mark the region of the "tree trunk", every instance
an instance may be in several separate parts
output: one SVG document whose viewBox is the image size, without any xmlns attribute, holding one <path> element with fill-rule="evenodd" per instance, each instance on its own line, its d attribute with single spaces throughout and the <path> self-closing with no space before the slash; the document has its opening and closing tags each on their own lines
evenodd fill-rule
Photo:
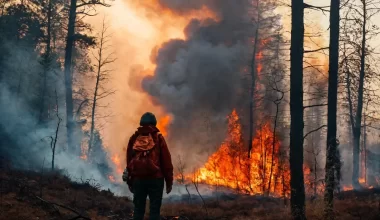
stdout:
<svg viewBox="0 0 380 220">
<path fill-rule="evenodd" d="M 98 96 L 98 91 L 101 73 L 102 57 L 103 41 L 103 37 L 104 33 L 103 31 L 101 37 L 100 41 L 99 54 L 98 52 L 99 57 L 98 58 L 98 65 L 96 82 L 94 92 L 93 102 L 92 106 L 91 119 L 90 138 L 88 148 L 88 154 L 89 156 L 93 143 L 93 137 L 95 125 L 95 118 L 96 104 Z"/>
<path fill-rule="evenodd" d="M 256 26 L 254 41 L 252 58 L 251 65 L 251 83 L 250 96 L 249 117 L 249 135 L 248 152 L 248 156 L 250 159 L 252 148 L 252 144 L 254 132 L 254 105 L 256 81 L 256 57 L 258 44 L 260 20 L 259 12 L 260 14 L 259 5 L 259 0 L 257 2 L 257 14 L 258 12 L 257 21 L 257 28 Z"/>
<path fill-rule="evenodd" d="M 270 170 L 269 181 L 268 185 L 267 194 L 268 196 L 270 194 L 271 186 L 273 171 L 275 151 L 276 141 L 276 135 L 277 123 L 279 111 L 279 100 L 275 100 L 278 101 L 274 104 L 276 104 L 276 112 L 275 116 L 273 132 L 272 149 L 271 165 Z M 274 190 L 275 192 L 275 187 Z"/>
<path fill-rule="evenodd" d="M 46 100 L 47 80 L 48 71 L 50 70 L 51 60 L 51 27 L 52 7 L 52 0 L 49 0 L 48 6 L 47 17 L 47 34 L 46 51 L 44 59 L 43 76 L 43 83 L 40 100 L 39 122 L 40 124 L 45 118 L 46 120 L 46 110 L 45 106 Z"/>
<path fill-rule="evenodd" d="M 353 159 L 353 165 L 352 184 L 355 189 L 360 188 L 359 179 L 359 167 L 360 147 L 361 125 L 363 106 L 364 81 L 365 74 L 366 40 L 366 31 L 367 17 L 366 0 L 362 0 L 363 8 L 363 18 L 362 37 L 361 48 L 360 65 L 361 63 L 360 70 L 359 84 L 358 97 L 357 110 L 355 120 L 354 140 Z"/>
<path fill-rule="evenodd" d="M 65 77 L 66 97 L 66 116 L 67 138 L 68 146 L 71 151 L 76 152 L 79 150 L 75 149 L 74 136 L 74 131 L 75 127 L 73 115 L 73 108 L 72 85 L 72 52 L 74 44 L 74 37 L 76 18 L 76 8 L 77 0 L 71 0 L 69 15 L 69 19 L 67 36 L 66 43 L 65 53 L 64 70 Z"/>
<path fill-rule="evenodd" d="M 340 0 L 331 0 L 330 21 L 330 37 L 329 60 L 329 75 L 328 98 L 328 117 L 327 140 L 326 159 L 325 172 L 325 181 L 326 181 L 324 198 L 325 202 L 325 219 L 334 219 L 333 204 L 333 195 L 335 187 L 335 168 L 337 152 L 337 140 L 336 136 L 337 130 L 337 97 L 338 79 L 339 45 L 339 26 L 340 18 L 339 14 Z"/>
<path fill-rule="evenodd" d="M 291 42 L 291 48 L 290 87 L 291 85 L 290 94 L 291 127 L 290 134 L 290 161 L 291 183 L 290 182 L 291 190 L 291 213 L 294 220 L 302 220 L 306 219 L 305 214 L 305 194 L 303 170 L 303 129 L 304 125 L 303 118 L 303 64 L 304 42 L 304 4 L 303 0 L 292 0 L 292 19 Z"/>
</svg>

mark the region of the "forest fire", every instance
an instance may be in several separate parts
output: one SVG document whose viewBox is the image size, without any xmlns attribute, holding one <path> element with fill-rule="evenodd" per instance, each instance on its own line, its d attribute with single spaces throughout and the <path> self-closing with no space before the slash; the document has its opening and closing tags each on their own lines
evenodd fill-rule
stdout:
<svg viewBox="0 0 380 220">
<path fill-rule="evenodd" d="M 172 119 L 169 115 L 167 115 L 158 120 L 157 127 L 160 131 L 165 138 L 168 134 L 168 126 L 170 123 Z"/>
<path fill-rule="evenodd" d="M 119 155 L 115 155 L 111 157 L 112 162 L 113 162 L 116 167 L 116 171 L 118 174 L 122 174 L 124 170 L 124 169 L 121 163 L 120 157 Z"/>
<path fill-rule="evenodd" d="M 218 186 L 222 186 L 234 189 L 238 192 L 250 194 L 266 194 L 281 195 L 287 192 L 290 177 L 285 161 L 281 161 L 280 142 L 275 137 L 272 131 L 269 123 L 263 124 L 256 132 L 253 142 L 253 149 L 250 158 L 243 141 L 242 133 L 242 129 L 237 112 L 234 110 L 228 117 L 228 135 L 224 143 L 222 143 L 218 151 L 211 155 L 205 165 L 194 173 L 192 177 L 194 181 L 202 182 L 208 184 Z"/>
</svg>

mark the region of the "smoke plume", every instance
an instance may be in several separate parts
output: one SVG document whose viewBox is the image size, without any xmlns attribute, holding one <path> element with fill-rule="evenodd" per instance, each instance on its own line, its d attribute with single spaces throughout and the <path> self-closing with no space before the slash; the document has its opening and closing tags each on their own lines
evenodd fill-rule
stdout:
<svg viewBox="0 0 380 220">
<path fill-rule="evenodd" d="M 200 135 L 202 126 L 198 123 L 207 120 L 212 126 L 212 135 L 215 139 L 202 148 L 210 148 L 216 141 L 220 141 L 225 127 L 226 117 L 234 108 L 241 108 L 248 92 L 244 89 L 245 85 L 243 78 L 242 70 L 249 64 L 249 56 L 251 49 L 248 44 L 253 28 L 249 21 L 248 11 L 250 6 L 248 1 L 237 1 L 226 0 L 216 1 L 212 0 L 204 1 L 193 1 L 161 0 L 160 4 L 176 13 L 183 14 L 206 7 L 217 17 L 204 20 L 193 19 L 184 29 L 185 40 L 174 39 L 165 43 L 152 55 L 153 61 L 157 66 L 153 76 L 145 77 L 142 82 L 143 89 L 150 94 L 154 103 L 164 106 L 165 110 L 175 117 L 169 133 L 181 148 L 194 148 L 204 144 L 205 140 Z"/>
</svg>

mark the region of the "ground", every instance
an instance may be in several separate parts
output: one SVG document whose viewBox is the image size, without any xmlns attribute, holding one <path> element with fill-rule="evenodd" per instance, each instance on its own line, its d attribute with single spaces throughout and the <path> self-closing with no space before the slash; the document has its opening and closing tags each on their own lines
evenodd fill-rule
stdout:
<svg viewBox="0 0 380 220">
<path fill-rule="evenodd" d="M 29 171 L 4 170 L 0 172 L 1 189 L 0 208 L 0 219 L 12 220 L 53 219 L 90 219 L 101 220 L 109 219 L 114 220 L 131 219 L 133 206 L 129 198 L 116 196 L 110 191 L 100 189 L 98 185 L 87 180 L 83 180 L 79 183 L 73 182 L 68 178 L 58 172 L 41 174 L 41 173 Z M 283 220 L 290 219 L 288 201 L 276 198 L 244 196 L 219 196 L 218 198 L 206 199 L 206 208 L 200 200 L 196 202 L 185 199 L 163 203 L 162 211 L 163 219 L 173 219 L 194 220 L 211 219 L 244 220 L 253 219 L 257 220 L 266 219 L 279 219 Z M 352 219 L 374 220 L 380 218 L 380 189 L 369 189 L 359 192 L 349 191 L 341 193 L 335 203 L 335 208 L 337 219 L 347 220 Z M 307 202 L 307 219 L 322 219 L 323 209 L 323 201 L 319 198 Z"/>
</svg>

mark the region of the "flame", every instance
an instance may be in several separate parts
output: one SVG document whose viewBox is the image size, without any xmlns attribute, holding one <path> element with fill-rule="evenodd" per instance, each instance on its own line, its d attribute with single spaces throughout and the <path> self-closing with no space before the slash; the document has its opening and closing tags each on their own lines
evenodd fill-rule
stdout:
<svg viewBox="0 0 380 220">
<path fill-rule="evenodd" d="M 167 115 L 163 117 L 158 121 L 157 126 L 157 127 L 160 131 L 165 138 L 168 134 L 168 126 L 172 120 L 171 116 Z"/>
<path fill-rule="evenodd" d="M 121 161 L 119 155 L 116 155 L 115 153 L 115 155 L 111 157 L 111 161 L 115 164 L 116 168 L 116 172 L 119 174 L 122 174 L 124 170 L 124 169 L 121 164 Z"/>
<path fill-rule="evenodd" d="M 361 184 L 365 184 L 366 182 L 365 178 L 359 178 L 359 183 Z"/>
<path fill-rule="evenodd" d="M 353 189 L 352 185 L 347 185 L 349 186 L 343 186 L 343 191 L 348 191 L 353 190 Z"/>
<path fill-rule="evenodd" d="M 224 142 L 220 146 L 218 151 L 211 155 L 205 165 L 194 173 L 192 177 L 194 181 L 202 182 L 207 184 L 228 187 L 234 189 L 239 192 L 251 194 L 256 194 L 271 193 L 279 195 L 283 194 L 283 189 L 288 188 L 290 175 L 284 163 L 280 160 L 280 143 L 274 134 L 271 129 L 270 123 L 266 123 L 257 130 L 253 142 L 253 148 L 249 159 L 248 150 L 245 146 L 242 137 L 242 128 L 239 117 L 235 109 L 228 117 L 228 135 Z"/>
</svg>

